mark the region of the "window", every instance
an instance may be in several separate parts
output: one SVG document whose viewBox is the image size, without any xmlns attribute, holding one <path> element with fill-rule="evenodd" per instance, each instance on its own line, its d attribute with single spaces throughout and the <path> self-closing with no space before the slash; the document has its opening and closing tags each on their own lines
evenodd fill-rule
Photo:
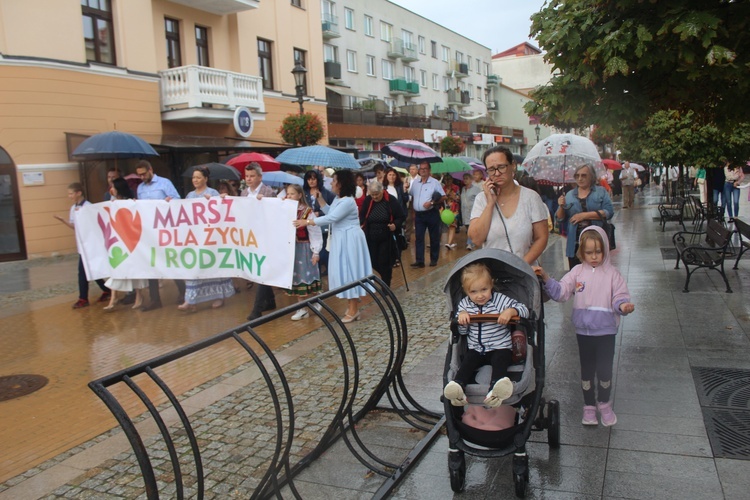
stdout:
<svg viewBox="0 0 750 500">
<path fill-rule="evenodd" d="M 415 69 L 411 67 L 408 66 L 404 66 L 404 77 L 407 82 L 414 82 L 416 81 L 415 74 Z"/>
<path fill-rule="evenodd" d="M 472 84 L 469 84 L 468 87 L 469 97 L 472 99 L 474 99 L 474 89 Z"/>
<path fill-rule="evenodd" d="M 437 42 L 435 41 L 431 41 L 431 55 L 432 57 L 437 59 Z"/>
<path fill-rule="evenodd" d="M 482 87 L 477 86 L 476 92 L 477 100 L 481 101 L 483 96 L 483 91 Z"/>
<path fill-rule="evenodd" d="M 291 5 L 297 7 L 301 8 L 302 6 L 301 0 L 291 0 Z"/>
<path fill-rule="evenodd" d="M 180 28 L 179 21 L 177 20 L 165 17 L 165 31 L 167 55 L 167 60 L 168 68 L 182 67 L 180 43 Z"/>
<path fill-rule="evenodd" d="M 488 76 L 490 74 L 489 71 L 489 65 L 488 63 L 484 63 L 484 76 Z"/>
<path fill-rule="evenodd" d="M 354 30 L 354 12 L 352 9 L 346 8 L 344 9 L 345 17 L 345 28 L 349 30 Z"/>
<path fill-rule="evenodd" d="M 427 73 L 425 70 L 421 70 L 420 73 L 420 83 L 421 87 L 426 88 L 427 86 Z"/>
<path fill-rule="evenodd" d="M 81 0 L 83 31 L 86 56 L 86 60 L 114 65 L 116 63 L 114 41 L 113 21 L 110 5 L 110 0 Z"/>
<path fill-rule="evenodd" d="M 392 80 L 394 72 L 394 66 L 393 62 L 384 59 L 381 66 L 382 72 L 382 78 L 386 80 Z"/>
<path fill-rule="evenodd" d="M 273 79 L 272 54 L 272 42 L 258 38 L 257 40 L 258 48 L 258 65 L 260 76 L 263 80 L 263 88 L 269 90 L 274 90 Z"/>
<path fill-rule="evenodd" d="M 404 44 L 405 48 L 406 47 L 412 48 L 413 40 L 413 34 L 410 32 L 402 29 L 402 40 Z"/>
<path fill-rule="evenodd" d="M 293 50 L 293 59 L 295 63 L 299 62 L 303 67 L 307 68 L 306 57 L 306 51 L 301 49 L 295 48 Z M 306 75 L 303 81 L 303 95 L 308 95 L 307 78 Z"/>
<path fill-rule="evenodd" d="M 433 73 L 432 76 L 432 86 L 433 90 L 439 90 L 439 75 L 435 73 Z"/>
<path fill-rule="evenodd" d="M 387 98 L 383 100 L 388 107 L 389 113 L 392 114 L 396 105 L 396 101 L 391 98 Z"/>
<path fill-rule="evenodd" d="M 197 65 L 206 67 L 210 66 L 209 62 L 208 29 L 205 27 L 195 26 L 196 47 L 197 53 Z"/>
<path fill-rule="evenodd" d="M 424 37 L 422 36 L 418 36 L 418 49 L 420 54 L 426 54 L 426 41 Z"/>
<path fill-rule="evenodd" d="M 356 53 L 355 51 L 347 50 L 347 71 L 352 72 L 356 73 L 357 72 L 357 68 Z"/>
<path fill-rule="evenodd" d="M 467 66 L 469 71 L 473 70 L 472 69 L 472 58 L 471 56 L 467 56 Z"/>
<path fill-rule="evenodd" d="M 338 47 L 328 44 L 324 44 L 324 62 L 338 62 Z"/>
<path fill-rule="evenodd" d="M 446 91 L 450 90 L 451 88 L 451 78 L 447 76 L 444 76 L 443 79 L 443 90 Z"/>
<path fill-rule="evenodd" d="M 444 62 L 448 62 L 450 58 L 450 50 L 448 47 L 444 46 L 442 46 L 442 59 Z"/>
<path fill-rule="evenodd" d="M 373 36 L 373 19 L 371 16 L 365 15 L 364 18 L 364 31 L 366 36 L 374 37 Z"/>
<path fill-rule="evenodd" d="M 456 51 L 456 63 L 463 63 L 463 53 Z"/>
<path fill-rule="evenodd" d="M 476 73 L 480 73 L 481 69 L 481 60 L 477 58 L 475 61 L 476 61 Z"/>
<path fill-rule="evenodd" d="M 388 42 L 391 42 L 392 36 L 392 25 L 389 24 L 382 21 L 381 22 L 380 24 L 381 40 Z"/>
<path fill-rule="evenodd" d="M 375 71 L 375 57 L 370 55 L 366 55 L 367 67 L 367 75 L 370 76 L 376 76 Z"/>
</svg>

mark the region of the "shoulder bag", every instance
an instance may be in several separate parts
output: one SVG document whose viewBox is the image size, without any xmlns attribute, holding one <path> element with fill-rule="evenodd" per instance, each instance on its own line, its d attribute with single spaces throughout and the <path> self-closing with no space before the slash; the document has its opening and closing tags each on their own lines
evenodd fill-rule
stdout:
<svg viewBox="0 0 750 500">
<path fill-rule="evenodd" d="M 609 250 L 611 251 L 616 249 L 615 230 L 615 226 L 608 221 L 606 217 L 601 215 L 601 211 L 597 210 L 597 214 L 598 214 L 602 222 L 602 227 L 606 233 L 609 241 Z"/>
</svg>

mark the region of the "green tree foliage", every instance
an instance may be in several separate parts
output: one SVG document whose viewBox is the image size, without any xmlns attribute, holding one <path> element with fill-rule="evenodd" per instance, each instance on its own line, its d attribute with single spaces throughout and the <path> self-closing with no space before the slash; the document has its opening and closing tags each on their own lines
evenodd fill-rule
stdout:
<svg viewBox="0 0 750 500">
<path fill-rule="evenodd" d="M 750 88 L 750 1 L 742 0 L 550 0 L 532 19 L 531 33 L 546 51 L 546 60 L 553 65 L 555 74 L 549 86 L 539 88 L 530 94 L 535 101 L 527 103 L 528 114 L 541 116 L 544 123 L 566 128 L 597 124 L 608 130 L 641 126 L 653 113 L 662 110 L 673 110 L 684 114 L 693 110 L 693 119 L 704 124 L 713 124 L 724 130 L 746 120 L 745 104 Z"/>
<path fill-rule="evenodd" d="M 440 152 L 444 155 L 455 155 L 459 154 L 465 150 L 465 145 L 463 141 L 460 137 L 452 136 L 449 135 L 443 138 L 440 143 Z"/>
</svg>

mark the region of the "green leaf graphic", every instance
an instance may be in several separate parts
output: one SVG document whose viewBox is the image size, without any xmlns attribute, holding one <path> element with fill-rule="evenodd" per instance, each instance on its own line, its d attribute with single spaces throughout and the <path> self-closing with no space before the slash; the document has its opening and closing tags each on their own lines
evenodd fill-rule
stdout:
<svg viewBox="0 0 750 500">
<path fill-rule="evenodd" d="M 118 267 L 121 263 L 125 261 L 129 255 L 128 253 L 124 253 L 120 247 L 113 247 L 112 254 L 109 259 L 110 265 L 114 268 Z"/>
</svg>

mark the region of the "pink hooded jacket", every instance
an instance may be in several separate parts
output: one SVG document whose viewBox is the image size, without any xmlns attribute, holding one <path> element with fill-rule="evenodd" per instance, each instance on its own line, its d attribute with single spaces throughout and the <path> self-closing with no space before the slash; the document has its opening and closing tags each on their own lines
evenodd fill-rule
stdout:
<svg viewBox="0 0 750 500">
<path fill-rule="evenodd" d="M 609 242 L 605 232 L 600 226 L 592 225 L 582 230 L 581 235 L 587 231 L 598 231 L 604 242 L 602 263 L 598 267 L 594 268 L 584 262 L 571 269 L 559 282 L 550 277 L 546 282 L 544 287 L 552 299 L 559 302 L 567 301 L 574 294 L 572 321 L 578 334 L 590 336 L 613 335 L 617 333 L 621 316 L 620 305 L 630 302 L 630 296 L 625 280 L 616 268 L 611 265 L 609 255 Z"/>
</svg>

